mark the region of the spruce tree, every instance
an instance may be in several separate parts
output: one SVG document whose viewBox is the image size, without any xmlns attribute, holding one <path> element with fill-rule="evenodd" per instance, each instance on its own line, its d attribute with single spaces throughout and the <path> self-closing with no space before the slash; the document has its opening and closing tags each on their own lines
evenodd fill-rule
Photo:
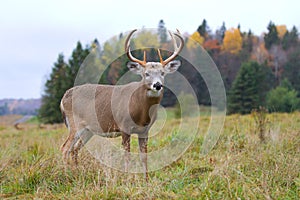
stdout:
<svg viewBox="0 0 300 200">
<path fill-rule="evenodd" d="M 278 36 L 278 34 L 275 24 L 271 21 L 268 26 L 267 28 L 269 32 L 264 36 L 265 46 L 268 49 L 270 49 L 272 46 L 273 45 L 279 44 L 280 40 Z"/>
<path fill-rule="evenodd" d="M 44 94 L 42 97 L 42 103 L 41 107 L 39 111 L 39 116 L 40 120 L 44 123 L 58 123 L 62 122 L 62 119 L 60 109 L 59 110 L 60 101 L 62 97 L 65 92 L 69 87 L 67 73 L 68 67 L 64 60 L 64 58 L 63 54 L 59 54 L 58 58 L 52 70 L 52 72 L 49 78 L 46 82 L 45 87 Z"/>
<path fill-rule="evenodd" d="M 265 67 L 260 65 L 256 62 L 246 62 L 248 63 L 243 63 L 240 69 L 236 78 L 233 83 L 231 90 L 229 91 L 228 102 L 228 113 L 238 113 L 245 114 L 250 113 L 252 109 L 257 108 L 261 105 L 264 105 L 264 103 L 267 91 L 270 90 L 270 86 L 265 84 L 270 80 L 265 79 L 272 73 Z"/>
<path fill-rule="evenodd" d="M 84 49 L 79 41 L 76 47 L 73 51 L 71 57 L 69 60 L 68 64 L 65 63 L 63 54 L 59 54 L 58 58 L 56 63 L 55 63 L 49 78 L 46 82 L 45 87 L 44 94 L 42 97 L 42 105 L 39 111 L 39 116 L 40 120 L 44 123 L 58 123 L 62 122 L 62 118 L 59 106 L 60 106 L 60 102 L 65 92 L 70 88 L 74 86 L 75 80 L 79 69 L 85 59 L 89 53 L 89 48 L 87 47 Z"/>
<path fill-rule="evenodd" d="M 225 24 L 225 22 L 223 22 L 221 28 L 220 29 L 220 33 L 222 38 L 222 42 L 223 40 L 225 35 L 226 29 L 227 31 Z"/>
<path fill-rule="evenodd" d="M 294 25 L 292 29 L 290 32 L 288 30 L 285 34 L 282 40 L 282 45 L 284 50 L 288 50 L 289 48 L 298 46 L 298 40 L 299 34 L 297 29 Z"/>
<path fill-rule="evenodd" d="M 201 22 L 203 23 L 198 27 L 197 31 L 200 35 L 206 39 L 210 36 L 209 35 L 210 30 L 207 24 L 207 21 L 205 19 Z"/>
<path fill-rule="evenodd" d="M 80 67 L 84 61 L 84 59 L 88 56 L 89 52 L 89 47 L 83 48 L 81 43 L 78 40 L 76 47 L 73 51 L 70 60 L 69 58 L 67 74 L 68 78 L 67 77 L 68 83 L 68 88 L 70 88 L 74 86 L 75 81 L 78 71 L 80 68 Z"/>
</svg>

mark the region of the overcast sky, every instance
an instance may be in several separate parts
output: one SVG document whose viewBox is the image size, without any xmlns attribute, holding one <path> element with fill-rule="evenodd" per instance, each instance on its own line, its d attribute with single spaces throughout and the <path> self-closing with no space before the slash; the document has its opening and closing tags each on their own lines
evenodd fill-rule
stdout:
<svg viewBox="0 0 300 200">
<path fill-rule="evenodd" d="M 167 29 L 174 30 L 178 29 L 182 32 L 193 33 L 205 18 L 213 31 L 220 27 L 224 20 L 227 28 L 236 27 L 240 23 L 242 31 L 252 30 L 257 35 L 267 31 L 266 27 L 271 19 L 276 25 L 285 24 L 289 30 L 294 24 L 299 30 L 300 24 L 299 0 L 253 0 L 249 1 L 235 0 L 192 0 L 178 1 L 151 0 L 145 1 L 135 0 L 18 0 L 1 1 L 0 10 L 0 98 L 39 98 L 42 93 L 44 84 L 59 53 L 63 53 L 68 58 L 79 39 L 84 45 L 88 44 L 96 37 L 101 44 L 114 35 L 137 28 L 156 28 L 160 19 L 164 19 Z"/>
</svg>

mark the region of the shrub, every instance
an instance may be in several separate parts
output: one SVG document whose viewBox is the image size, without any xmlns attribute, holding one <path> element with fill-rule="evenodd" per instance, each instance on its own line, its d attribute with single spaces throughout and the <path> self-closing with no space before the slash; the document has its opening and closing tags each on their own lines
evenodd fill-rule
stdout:
<svg viewBox="0 0 300 200">
<path fill-rule="evenodd" d="M 298 98 L 297 97 L 297 91 L 293 89 L 290 89 L 284 86 L 279 86 L 274 89 L 270 91 L 267 95 L 267 108 L 268 106 L 269 110 L 279 112 L 292 112 L 300 108 L 300 99 Z"/>
</svg>

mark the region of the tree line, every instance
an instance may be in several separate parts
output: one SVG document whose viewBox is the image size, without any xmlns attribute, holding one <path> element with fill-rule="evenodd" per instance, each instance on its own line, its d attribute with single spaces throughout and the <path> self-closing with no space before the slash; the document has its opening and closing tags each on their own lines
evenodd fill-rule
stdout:
<svg viewBox="0 0 300 200">
<path fill-rule="evenodd" d="M 187 51 L 195 53 L 195 41 L 205 49 L 216 64 L 220 72 L 226 88 L 228 113 L 238 113 L 245 114 L 260 106 L 265 106 L 271 111 L 290 112 L 300 108 L 299 99 L 300 95 L 300 58 L 299 33 L 295 26 L 289 31 L 285 25 L 280 25 L 270 22 L 267 27 L 268 32 L 258 36 L 253 34 L 251 30 L 243 32 L 240 25 L 235 28 L 226 28 L 225 21 L 216 31 L 212 32 L 205 18 L 195 32 L 189 35 L 184 33 Z M 101 47 L 96 39 L 84 47 L 79 41 L 67 62 L 63 54 L 59 54 L 57 60 L 54 64 L 50 75 L 45 84 L 39 116 L 44 123 L 57 123 L 62 121 L 59 107 L 60 101 L 65 91 L 74 86 L 75 78 L 79 76 L 78 70 L 82 64 L 89 66 L 90 77 L 80 79 L 80 84 L 94 80 L 99 83 L 116 84 L 121 76 L 128 71 L 126 64 L 129 60 L 124 54 L 124 45 L 125 39 L 122 33 L 106 42 Z M 144 29 L 134 40 L 133 47 L 137 49 L 149 46 L 154 47 L 146 49 L 147 53 L 147 60 L 159 60 L 154 48 L 172 49 L 167 33 L 164 21 L 160 20 L 157 30 L 158 34 Z M 179 68 L 179 72 L 188 79 L 197 96 L 199 104 L 210 105 L 209 92 L 203 79 L 185 58 L 179 57 L 184 67 Z M 177 100 L 175 95 L 166 88 L 162 102 L 163 106 L 174 106 Z M 96 72 L 105 66 L 109 66 L 99 79 Z M 134 55 L 141 58 L 145 49 L 132 51 Z M 170 52 L 162 51 L 163 57 L 167 57 Z M 91 57 L 88 63 L 84 63 L 87 56 Z M 116 59 L 112 60 L 115 55 L 121 55 Z"/>
</svg>

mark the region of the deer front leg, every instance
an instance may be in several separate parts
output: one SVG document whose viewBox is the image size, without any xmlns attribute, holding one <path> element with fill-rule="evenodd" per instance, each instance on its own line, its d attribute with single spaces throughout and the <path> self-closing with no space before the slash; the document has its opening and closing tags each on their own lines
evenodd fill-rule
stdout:
<svg viewBox="0 0 300 200">
<path fill-rule="evenodd" d="M 127 174 L 129 166 L 130 162 L 130 134 L 125 134 L 127 133 L 122 132 L 122 144 L 125 151 L 124 155 L 124 159 L 125 163 L 124 164 L 125 171 Z"/>
<path fill-rule="evenodd" d="M 140 158 L 143 166 L 144 176 L 147 183 L 148 181 L 148 177 L 147 160 L 147 150 L 148 136 L 140 137 L 140 135 L 138 139 L 139 143 L 140 153 Z"/>
</svg>

